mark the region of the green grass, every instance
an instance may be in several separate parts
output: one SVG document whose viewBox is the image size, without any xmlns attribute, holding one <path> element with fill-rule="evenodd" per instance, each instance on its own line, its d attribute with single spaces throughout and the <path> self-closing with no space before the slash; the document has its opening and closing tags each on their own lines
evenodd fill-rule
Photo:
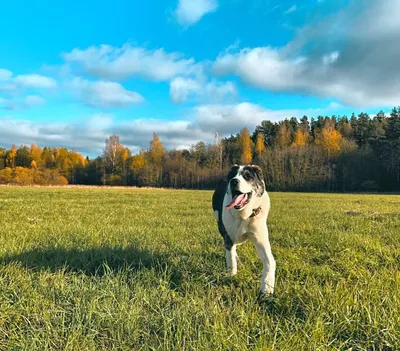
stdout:
<svg viewBox="0 0 400 351">
<path fill-rule="evenodd" d="M 226 276 L 224 248 L 210 207 L 212 192 L 126 189 L 93 189 L 0 187 L 0 350 L 291 350 L 400 350 L 400 196 L 271 193 L 272 208 L 269 216 L 270 239 L 277 266 L 275 296 L 261 299 L 258 294 L 262 266 L 250 242 L 238 248 L 240 259 L 238 275 L 232 279 Z"/>
</svg>

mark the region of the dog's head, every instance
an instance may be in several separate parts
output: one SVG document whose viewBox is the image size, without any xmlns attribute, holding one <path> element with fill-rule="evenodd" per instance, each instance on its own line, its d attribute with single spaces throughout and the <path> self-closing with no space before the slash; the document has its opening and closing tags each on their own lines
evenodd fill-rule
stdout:
<svg viewBox="0 0 400 351">
<path fill-rule="evenodd" d="M 234 165 L 231 169 L 227 177 L 228 185 L 227 191 L 232 197 L 231 203 L 225 207 L 228 209 L 242 210 L 243 209 L 257 198 L 262 196 L 265 191 L 265 186 L 263 173 L 260 167 L 255 165 Z"/>
</svg>

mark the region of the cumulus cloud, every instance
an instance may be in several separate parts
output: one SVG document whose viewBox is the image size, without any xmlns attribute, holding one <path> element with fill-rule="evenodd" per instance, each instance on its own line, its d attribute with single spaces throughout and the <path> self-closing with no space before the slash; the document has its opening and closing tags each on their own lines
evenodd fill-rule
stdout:
<svg viewBox="0 0 400 351">
<path fill-rule="evenodd" d="M 218 57 L 214 65 L 215 72 L 220 75 L 238 75 L 245 83 L 267 90 L 283 92 L 298 92 L 339 99 L 342 103 L 357 107 L 373 107 L 398 105 L 400 100 L 400 81 L 398 77 L 398 63 L 400 59 L 400 21 L 392 14 L 400 12 L 400 2 L 396 0 L 371 0 L 367 4 L 360 0 L 353 0 L 348 7 L 328 17 L 310 24 L 299 30 L 295 38 L 284 47 L 279 48 L 267 47 L 246 48 L 235 52 L 225 52 Z"/>
<path fill-rule="evenodd" d="M 175 12 L 176 17 L 178 22 L 183 25 L 191 25 L 199 21 L 202 17 L 208 13 L 214 12 L 218 6 L 217 0 L 179 0 L 177 8 Z"/>
<path fill-rule="evenodd" d="M 209 101 L 217 102 L 222 100 L 226 97 L 235 96 L 237 93 L 236 86 L 231 82 L 217 82 L 214 80 L 206 83 L 204 80 L 198 80 L 190 78 L 176 77 L 170 83 L 170 98 L 175 103 L 181 103 L 186 101 L 190 98 L 206 99 Z"/>
<path fill-rule="evenodd" d="M 14 78 L 14 82 L 17 84 L 21 85 L 23 87 L 47 88 L 55 88 L 57 85 L 56 81 L 52 78 L 37 74 L 28 74 L 26 75 L 19 75 Z"/>
<path fill-rule="evenodd" d="M 34 142 L 40 146 L 63 147 L 76 150 L 85 154 L 89 154 L 95 156 L 100 154 L 103 147 L 105 139 L 108 135 L 108 129 L 113 120 L 108 117 L 103 115 L 95 115 L 88 118 L 85 122 L 81 123 L 40 122 L 13 118 L 9 116 L 0 118 L 0 138 L 4 146 L 15 144 L 18 145 L 23 144 L 28 145 Z"/>
<path fill-rule="evenodd" d="M 41 105 L 45 104 L 45 100 L 41 97 L 36 95 L 28 95 L 30 96 L 26 96 L 24 100 L 24 104 L 26 107 L 30 107 L 34 106 Z"/>
<path fill-rule="evenodd" d="M 43 75 L 35 74 L 29 74 L 13 76 L 12 72 L 6 69 L 0 69 L 0 92 L 14 92 L 25 89 L 30 88 L 47 89 L 54 88 L 58 85 L 55 79 Z"/>
<path fill-rule="evenodd" d="M 212 142 L 216 131 L 223 137 L 238 133 L 242 127 L 246 127 L 252 130 L 264 120 L 278 121 L 290 117 L 300 117 L 304 115 L 313 116 L 332 112 L 341 106 L 334 102 L 321 109 L 295 110 L 271 110 L 246 102 L 237 104 L 224 104 L 202 105 L 192 109 L 184 118 L 176 119 L 167 118 L 139 119 L 131 121 L 115 121 L 110 115 L 94 115 L 80 123 L 42 122 L 23 120 L 8 117 L 0 118 L 0 139 L 4 145 L 19 144 L 28 144 L 35 142 L 41 146 L 61 146 L 76 150 L 92 157 L 100 155 L 104 147 L 104 140 L 114 133 L 120 136 L 121 143 L 129 147 L 134 153 L 143 148 L 148 148 L 153 132 L 157 132 L 162 142 L 167 149 L 176 148 L 187 148 L 201 140 L 207 142 Z"/>
<path fill-rule="evenodd" d="M 281 55 L 279 51 L 270 47 L 261 47 L 252 49 L 244 49 L 236 53 L 227 53 L 218 57 L 215 63 L 214 68 L 215 72 L 220 75 L 227 75 L 233 73 L 238 75 L 246 82 L 261 88 L 265 88 L 273 90 L 289 91 L 298 88 L 299 84 L 298 80 L 302 77 L 307 59 L 303 57 L 290 58 L 286 58 Z"/>
<path fill-rule="evenodd" d="M 28 109 L 32 107 L 41 105 L 45 104 L 45 100 L 41 97 L 36 95 L 29 95 L 23 98 L 17 97 L 8 98 L 8 99 L 4 98 L 0 98 L 0 109 L 13 110 L 17 110 Z"/>
<path fill-rule="evenodd" d="M 114 47 L 109 45 L 93 46 L 83 50 L 76 48 L 69 52 L 62 55 L 65 61 L 69 64 L 73 65 L 76 70 L 82 70 L 86 73 L 99 78 L 109 80 L 120 80 L 135 77 L 140 77 L 156 81 L 165 81 L 181 75 L 190 75 L 198 73 L 201 68 L 195 64 L 194 58 L 186 59 L 179 53 L 166 53 L 164 49 L 148 50 L 144 48 L 134 46 L 126 44 L 121 47 Z"/>
<path fill-rule="evenodd" d="M 12 72 L 8 70 L 4 69 L 1 69 L 0 67 L 0 81 L 3 81 L 11 79 L 12 75 Z"/>
<path fill-rule="evenodd" d="M 127 90 L 119 83 L 107 81 L 89 81 L 77 77 L 70 82 L 66 84 L 76 96 L 86 104 L 93 107 L 126 107 L 140 103 L 144 101 L 144 99 L 139 93 Z"/>
</svg>

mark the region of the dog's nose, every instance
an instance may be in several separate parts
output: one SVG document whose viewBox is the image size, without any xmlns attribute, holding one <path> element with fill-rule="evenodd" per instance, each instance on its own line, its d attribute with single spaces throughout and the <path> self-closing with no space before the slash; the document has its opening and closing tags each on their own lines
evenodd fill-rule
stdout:
<svg viewBox="0 0 400 351">
<path fill-rule="evenodd" d="M 234 186 L 237 186 L 239 184 L 239 180 L 235 178 L 231 180 L 231 184 Z"/>
</svg>

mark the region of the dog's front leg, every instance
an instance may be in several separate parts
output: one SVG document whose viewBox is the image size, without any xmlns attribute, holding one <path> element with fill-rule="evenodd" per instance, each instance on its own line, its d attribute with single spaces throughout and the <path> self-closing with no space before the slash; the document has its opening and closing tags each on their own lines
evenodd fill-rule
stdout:
<svg viewBox="0 0 400 351">
<path fill-rule="evenodd" d="M 236 245 L 232 245 L 229 250 L 226 246 L 226 262 L 227 268 L 229 275 L 233 276 L 237 274 L 237 260 Z"/>
<path fill-rule="evenodd" d="M 268 230 L 266 229 L 266 236 L 264 233 L 261 237 L 256 235 L 252 239 L 256 247 L 259 256 L 263 263 L 263 269 L 261 281 L 261 287 L 260 289 L 262 294 L 268 295 L 274 293 L 275 277 L 276 263 L 271 250 L 270 244 L 268 238 Z"/>
</svg>

